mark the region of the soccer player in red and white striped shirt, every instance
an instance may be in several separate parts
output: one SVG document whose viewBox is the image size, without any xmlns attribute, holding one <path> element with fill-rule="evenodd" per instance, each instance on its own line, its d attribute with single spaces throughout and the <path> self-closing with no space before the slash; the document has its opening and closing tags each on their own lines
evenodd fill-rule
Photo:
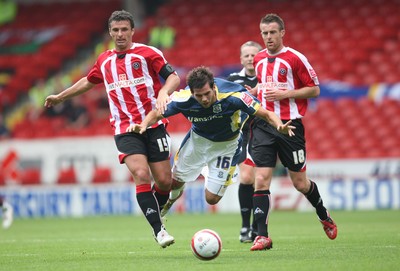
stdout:
<svg viewBox="0 0 400 271">
<path fill-rule="evenodd" d="M 320 92 L 318 79 L 315 72 L 305 56 L 297 51 L 284 45 L 283 40 L 285 29 L 283 20 L 277 14 L 268 14 L 261 19 L 260 26 L 261 34 L 266 48 L 258 53 L 254 58 L 254 66 L 257 74 L 258 84 L 256 88 L 252 89 L 252 93 L 256 94 L 263 107 L 276 113 L 284 123 L 292 119 L 292 125 L 296 127 L 296 135 L 291 137 L 278 133 L 273 126 L 256 118 L 252 126 L 252 132 L 250 153 L 256 166 L 255 173 L 255 191 L 253 197 L 254 216 L 258 225 L 258 234 L 250 250 L 263 250 L 272 248 L 272 241 L 268 234 L 268 221 L 270 209 L 270 186 L 274 169 L 277 161 L 278 156 L 284 166 L 288 169 L 290 177 L 294 186 L 299 192 L 303 193 L 315 209 L 319 219 L 323 226 L 325 232 L 330 239 L 335 239 L 337 235 L 337 227 L 324 206 L 316 184 L 306 177 L 306 148 L 303 125 L 301 119 L 306 114 L 308 99 L 318 97 Z"/>
<path fill-rule="evenodd" d="M 142 44 L 133 42 L 132 38 L 135 30 L 133 16 L 128 12 L 123 10 L 113 12 L 108 20 L 109 32 L 115 45 L 115 49 L 104 51 L 99 57 L 87 76 L 82 78 L 73 85 L 56 95 L 47 96 L 44 106 L 49 107 L 57 104 L 69 98 L 82 94 L 91 89 L 97 84 L 103 83 L 107 94 L 110 110 L 110 122 L 114 132 L 114 137 L 119 153 L 120 163 L 125 163 L 132 175 L 136 185 L 136 195 L 138 203 L 153 230 L 154 237 L 162 248 L 174 243 L 174 238 L 166 232 L 160 218 L 160 208 L 167 202 L 172 182 L 170 160 L 169 162 L 170 139 L 165 129 L 164 123 L 160 121 L 151 127 L 143 134 L 127 133 L 126 129 L 132 124 L 141 123 L 147 114 L 157 108 L 163 113 L 169 100 L 169 95 L 175 91 L 180 83 L 180 78 L 174 69 L 170 66 L 159 49 Z M 163 85 L 160 80 L 159 75 L 166 81 Z M 152 176 L 156 184 L 151 188 Z"/>
</svg>

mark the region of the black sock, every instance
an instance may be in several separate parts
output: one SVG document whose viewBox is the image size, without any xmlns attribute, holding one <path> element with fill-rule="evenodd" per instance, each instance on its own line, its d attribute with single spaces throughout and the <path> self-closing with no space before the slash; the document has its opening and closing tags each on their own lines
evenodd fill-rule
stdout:
<svg viewBox="0 0 400 271">
<path fill-rule="evenodd" d="M 319 193 L 317 185 L 312 181 L 310 179 L 311 185 L 309 192 L 305 194 L 306 197 L 312 205 L 316 210 L 316 212 L 320 220 L 326 220 L 328 216 L 327 217 L 327 212 L 325 207 L 324 207 L 322 199 Z"/>
<path fill-rule="evenodd" d="M 257 190 L 259 191 L 254 191 L 253 200 L 253 206 L 254 210 L 253 212 L 254 218 L 257 224 L 257 229 L 259 237 L 260 236 L 264 236 L 268 237 L 268 221 L 270 205 L 270 191 L 268 190 Z"/>
<path fill-rule="evenodd" d="M 169 192 L 171 191 L 164 191 L 160 190 L 160 189 L 155 183 L 152 187 L 152 191 L 159 205 L 160 210 L 163 208 L 167 201 L 169 197 Z"/>
<path fill-rule="evenodd" d="M 252 226 L 251 226 L 253 234 L 257 234 L 258 236 L 258 226 L 254 216 L 253 215 L 253 219 Z"/>
<path fill-rule="evenodd" d="M 137 201 L 145 217 L 153 229 L 155 236 L 161 229 L 161 227 L 162 223 L 160 218 L 159 209 L 156 199 L 153 194 L 150 187 L 149 191 L 141 191 L 136 194 Z"/>
<path fill-rule="evenodd" d="M 239 188 L 238 193 L 239 199 L 240 209 L 242 220 L 242 227 L 246 227 L 249 228 L 250 226 L 250 221 L 251 213 L 253 206 L 253 194 L 254 190 L 253 185 L 243 184 L 239 184 Z"/>
</svg>

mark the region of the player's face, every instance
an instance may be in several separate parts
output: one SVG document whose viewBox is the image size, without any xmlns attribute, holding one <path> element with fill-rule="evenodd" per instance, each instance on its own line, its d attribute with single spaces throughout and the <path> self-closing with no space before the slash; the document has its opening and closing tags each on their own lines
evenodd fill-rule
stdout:
<svg viewBox="0 0 400 271">
<path fill-rule="evenodd" d="M 134 33 L 134 29 L 131 26 L 129 21 L 112 21 L 110 24 L 109 32 L 115 44 L 115 47 L 117 51 L 124 51 L 130 48 L 132 44 L 132 37 Z"/>
<path fill-rule="evenodd" d="M 245 69 L 247 73 L 252 73 L 248 75 L 251 75 L 254 71 L 253 60 L 255 56 L 259 51 L 258 48 L 257 48 L 253 46 L 246 46 L 242 48 L 240 57 L 241 63 Z"/>
<path fill-rule="evenodd" d="M 210 87 L 208 83 L 207 83 L 201 88 L 194 88 L 193 91 L 193 95 L 196 100 L 205 108 L 209 108 L 211 105 L 215 103 L 216 99 L 216 91 L 212 88 Z"/>
<path fill-rule="evenodd" d="M 261 23 L 260 25 L 261 35 L 263 39 L 265 45 L 268 50 L 269 53 L 272 54 L 279 52 L 283 47 L 283 37 L 285 33 L 285 30 L 281 30 L 280 31 L 279 26 L 276 22 L 274 22 L 267 24 Z"/>
</svg>

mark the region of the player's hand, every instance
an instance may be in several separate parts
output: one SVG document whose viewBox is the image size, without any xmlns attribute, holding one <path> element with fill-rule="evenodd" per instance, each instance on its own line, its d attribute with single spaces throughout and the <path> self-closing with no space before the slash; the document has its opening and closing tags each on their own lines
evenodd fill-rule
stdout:
<svg viewBox="0 0 400 271">
<path fill-rule="evenodd" d="M 292 121 L 290 119 L 289 121 L 282 125 L 279 125 L 277 128 L 278 132 L 280 132 L 280 133 L 289 135 L 290 137 L 295 135 L 294 131 L 292 131 L 296 129 L 296 127 L 291 125 L 290 125 Z"/>
<path fill-rule="evenodd" d="M 147 127 L 140 124 L 131 124 L 126 130 L 126 132 L 130 133 L 130 132 L 142 134 L 146 131 Z"/>
<path fill-rule="evenodd" d="M 156 102 L 156 107 L 160 114 L 164 114 L 165 110 L 167 109 L 167 105 L 170 101 L 170 97 L 169 97 L 168 93 L 164 92 L 160 92 Z"/>
<path fill-rule="evenodd" d="M 279 101 L 283 99 L 287 98 L 286 95 L 289 92 L 287 91 L 286 91 L 278 89 L 269 89 L 263 92 L 263 97 L 268 101 Z"/>
<path fill-rule="evenodd" d="M 50 96 L 46 97 L 45 101 L 44 106 L 49 108 L 58 104 L 64 101 L 60 98 L 59 99 L 59 95 L 48 95 Z"/>
<path fill-rule="evenodd" d="M 248 92 L 254 96 L 257 96 L 257 87 L 253 88 L 250 86 L 245 84 L 244 86 Z"/>
</svg>

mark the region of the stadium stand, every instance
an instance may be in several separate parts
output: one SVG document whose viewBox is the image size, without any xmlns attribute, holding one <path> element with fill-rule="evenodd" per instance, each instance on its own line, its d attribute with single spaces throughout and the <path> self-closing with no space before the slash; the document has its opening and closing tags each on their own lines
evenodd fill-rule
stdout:
<svg viewBox="0 0 400 271">
<path fill-rule="evenodd" d="M 135 33 L 134 40 L 144 42 L 148 30 L 155 22 L 156 16 L 168 16 L 168 22 L 176 31 L 176 43 L 173 48 L 165 51 L 165 56 L 184 78 L 186 70 L 198 65 L 210 66 L 221 78 L 238 68 L 238 49 L 245 40 L 261 41 L 258 28 L 259 19 L 267 13 L 274 12 L 286 19 L 288 33 L 284 43 L 305 53 L 318 73 L 322 86 L 332 82 L 342 82 L 354 87 L 353 97 L 342 97 L 338 94 L 334 98 L 322 96 L 312 105 L 304 121 L 308 127 L 309 159 L 380 157 L 400 157 L 400 134 L 398 113 L 400 109 L 399 98 L 376 97 L 372 86 L 379 83 L 395 84 L 400 82 L 400 16 L 400 0 L 388 0 L 383 3 L 379 0 L 335 1 L 324 0 L 316 1 L 309 0 L 271 1 L 253 0 L 250 5 L 247 1 L 211 0 L 171 0 L 159 8 L 154 16 L 146 18 L 142 28 Z M 96 9 L 88 8 L 93 2 L 67 1 L 56 4 L 50 2 L 38 4 L 20 4 L 17 19 L 13 23 L 0 27 L 1 31 L 20 31 L 26 27 L 34 28 L 59 27 L 63 33 L 44 45 L 35 53 L 15 55 L 0 55 L 0 69 L 12 72 L 7 84 L 0 91 L 1 107 L 8 109 L 27 94 L 38 78 L 50 78 L 57 72 L 68 73 L 73 81 L 85 73 L 92 63 L 93 56 L 85 58 L 78 54 L 79 48 L 91 45 L 94 52 L 93 36 L 100 37 L 104 35 L 105 22 L 111 10 L 121 6 L 121 1 L 96 1 Z M 14 138 L 44 138 L 62 136 L 92 136 L 112 133 L 106 117 L 97 118 L 97 97 L 89 95 L 82 97 L 93 120 L 89 126 L 78 131 L 69 128 L 62 116 L 52 117 L 42 116 L 37 120 L 24 119 L 29 109 L 19 104 L 19 117 L 13 119 L 12 128 Z M 168 128 L 171 133 L 188 130 L 189 122 L 179 117 L 173 117 Z M 81 59 L 79 66 L 72 71 L 65 71 L 62 63 L 71 58 Z M 367 91 L 357 93 L 360 87 Z M 64 10 L 73 11 L 65 15 Z"/>
<path fill-rule="evenodd" d="M 16 103 L 19 97 L 28 91 L 38 78 L 47 77 L 62 68 L 63 62 L 75 56 L 78 50 L 91 42 L 93 38 L 104 30 L 104 26 L 109 15 L 109 10 L 113 9 L 118 6 L 116 1 L 98 1 L 95 9 L 91 8 L 92 2 L 58 2 L 19 4 L 17 16 L 13 22 L 0 26 L 0 30 L 3 34 L 2 48 L 0 58 L 1 67 L 8 68 L 12 75 L 1 92 L 3 106 Z"/>
</svg>

